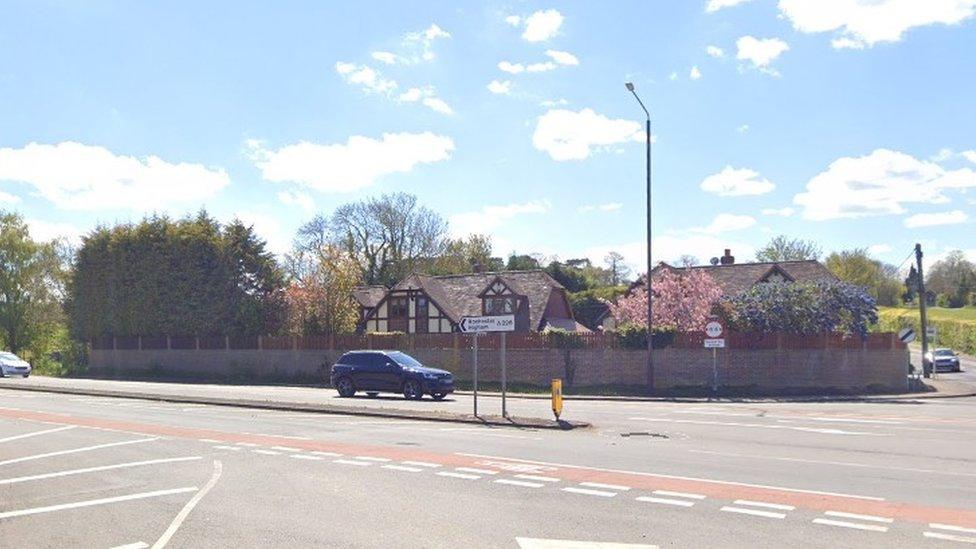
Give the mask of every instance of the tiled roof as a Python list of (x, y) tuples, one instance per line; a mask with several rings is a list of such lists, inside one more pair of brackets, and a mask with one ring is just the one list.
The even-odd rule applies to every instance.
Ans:
[(458, 322), (462, 316), (482, 316), (482, 300), (480, 295), (496, 277), (501, 279), (514, 293), (528, 297), (530, 329), (534, 330), (538, 329), (547, 306), (550, 294), (553, 289), (565, 289), (554, 279), (543, 270), (509, 271), (438, 276), (411, 275), (396, 285), (393, 289), (422, 288), (443, 310), (454, 322)]
[[(779, 269), (794, 281), (801, 282), (815, 281), (826, 279), (836, 280), (835, 276), (822, 264), (815, 260), (745, 263), (726, 265), (719, 265), (693, 266), (687, 268), (693, 270), (701, 270), (709, 274), (727, 296), (735, 295), (744, 292), (760, 281), (770, 272)], [(653, 270), (654, 274), (665, 268), (681, 270), (685, 268), (675, 267), (662, 263)]]
[(352, 294), (353, 298), (363, 307), (372, 308), (376, 306), (383, 298), (386, 294), (387, 288), (381, 285), (373, 285), (369, 286), (360, 286), (353, 289)]

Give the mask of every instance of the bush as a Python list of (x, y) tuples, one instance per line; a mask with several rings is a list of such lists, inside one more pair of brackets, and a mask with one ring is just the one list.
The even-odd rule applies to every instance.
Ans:
[[(621, 326), (614, 332), (617, 337), (617, 341), (620, 347), (626, 349), (647, 349), (647, 331), (646, 327), (635, 324), (629, 323)], [(676, 332), (672, 329), (655, 329), (652, 338), (652, 342), (655, 349), (668, 347), (673, 344)]]

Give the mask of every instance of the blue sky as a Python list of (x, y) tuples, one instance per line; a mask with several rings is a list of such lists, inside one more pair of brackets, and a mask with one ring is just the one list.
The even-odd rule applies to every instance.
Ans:
[(672, 260), (686, 252), (704, 261), (728, 248), (743, 260), (776, 233), (816, 240), (827, 250), (869, 246), (878, 258), (897, 264), (921, 241), (932, 258), (960, 248), (976, 260), (976, 104), (971, 91), (976, 88), (976, 0), (749, 0), (461, 3), (343, 2), (23, 2), (7, 0), (0, 8), (0, 207), (21, 211), (39, 237), (78, 237), (99, 223), (126, 222), (154, 211), (178, 216), (205, 207), (223, 221), (237, 216), (253, 224), (275, 251), (285, 251), (298, 225), (343, 203), (387, 192), (408, 191), (449, 220), (453, 234), (490, 233), (498, 256), (514, 252), (599, 259), (616, 249), (637, 265), (644, 255), (643, 114), (622, 84), (632, 80), (652, 113), (654, 128), (654, 251), (657, 260)]

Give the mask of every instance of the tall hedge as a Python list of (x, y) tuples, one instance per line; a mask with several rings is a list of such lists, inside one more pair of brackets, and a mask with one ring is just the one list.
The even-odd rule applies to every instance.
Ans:
[(193, 217), (174, 221), (166, 217), (149, 217), (139, 223), (98, 228), (84, 238), (75, 258), (75, 267), (69, 286), (68, 310), (72, 335), (79, 339), (107, 336), (142, 336), (251, 335), (275, 333), (281, 328), (284, 278), (274, 258), (251, 228), (238, 221), (222, 226), (203, 212)]

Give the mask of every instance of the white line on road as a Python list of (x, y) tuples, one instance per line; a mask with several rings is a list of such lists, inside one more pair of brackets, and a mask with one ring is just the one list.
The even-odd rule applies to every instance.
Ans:
[(373, 465), (369, 462), (358, 461), (343, 459), (337, 459), (332, 461), (335, 463), (349, 465), (364, 466), (368, 466)]
[(236, 444), (240, 446), (247, 447), (255, 447), (260, 446), (259, 444), (247, 442), (237, 442)]
[(434, 463), (421, 461), (402, 461), (401, 463), (407, 465), (423, 467), (432, 468), (438, 468), (442, 465)]
[(608, 484), (599, 483), (591, 482), (581, 482), (580, 485), (581, 486), (593, 488), (613, 490), (620, 491), (627, 491), (631, 489), (631, 488), (627, 486)]
[(209, 443), (219, 443), (223, 441), (207, 438), (200, 438), (199, 441)]
[(197, 456), (190, 457), (170, 458), (132, 462), (101, 466), (70, 470), (64, 470), (55, 472), (19, 477), (4, 479), (0, 479), (0, 485), (14, 484), (29, 481), (46, 479), (86, 473), (150, 465), (154, 465), (198, 460), (203, 458)]
[(711, 421), (645, 417), (631, 417), (630, 420), (637, 421), (660, 422), (686, 424), (716, 426), (726, 426), (756, 428), (779, 430), (790, 430), (822, 434), (852, 435), (871, 436), (893, 436), (889, 433), (879, 433), (859, 431), (847, 431), (839, 429), (819, 428), (784, 425), (754, 423)]
[(222, 473), (222, 462), (216, 459), (213, 464), (214, 468), (213, 474), (205, 486), (195, 494), (174, 519), (170, 525), (160, 538), (152, 546), (153, 549), (160, 549), (164, 548), (171, 538), (179, 528), (193, 509), (199, 502), (213, 487), (219, 479)]
[(588, 495), (603, 497), (613, 497), (617, 495), (617, 492), (612, 492), (597, 490), (581, 488), (571, 487), (565, 487), (561, 490), (568, 492), (577, 494)]
[(658, 495), (678, 497), (700, 500), (706, 499), (705, 495), (682, 492), (671, 491), (663, 490), (656, 490), (652, 492)]
[(767, 518), (784, 519), (786, 515), (784, 513), (780, 513), (739, 507), (724, 506), (720, 509), (721, 511), (758, 516)]
[(441, 471), (435, 474), (439, 476), (469, 480), (481, 479), (481, 476), (471, 474), (459, 473), (448, 471)]
[(829, 516), (842, 518), (855, 519), (886, 523), (893, 523), (894, 519), (886, 517), (882, 517), (873, 515), (868, 515), (834, 511), (829, 511), (829, 510), (824, 513)]
[(966, 533), (971, 533), (976, 534), (976, 528), (966, 528), (958, 526), (939, 523), (929, 523), (929, 527), (935, 529), (939, 529), (957, 532)]
[(96, 445), (85, 447), (33, 455), (2, 461), (0, 465), (4, 465), (56, 456), (76, 453), (118, 446), (148, 442), (159, 440), (159, 437), (152, 437), (119, 442)]
[(0, 443), (8, 442), (41, 435), (63, 431), (77, 428), (73, 424), (68, 426), (66, 426), (23, 434), (8, 437), (0, 439)]
[(457, 452), (454, 454), (469, 457), (502, 460), (519, 463), (528, 463), (540, 465), (615, 473), (629, 474), (633, 475), (694, 481), (732, 486), (741, 486), (784, 491), (789, 492), (833, 496), (872, 501), (884, 501), (885, 498), (806, 489), (788, 488), (776, 486), (755, 484), (740, 482), (665, 474), (605, 468), (525, 459), (471, 453)]
[(144, 542), (141, 541), (117, 546), (110, 549), (144, 549), (150, 546)]
[(706, 450), (696, 450), (692, 449), (687, 452), (694, 453), (712, 455), (717, 455), (725, 457), (736, 457), (752, 459), (761, 459), (790, 462), (845, 466), (850, 467), (878, 469), (889, 471), (900, 471), (957, 476), (976, 477), (976, 473), (955, 472), (933, 469), (927, 469), (903, 467), (892, 466), (888, 464), (880, 465), (874, 465), (851, 462), (845, 462), (821, 460), (814, 460), (801, 458), (781, 457), (761, 455), (710, 451)]
[(392, 470), (407, 472), (420, 472), (424, 470), (423, 468), (406, 466), (393, 464), (386, 464), (381, 466), (381, 468)]
[(312, 455), (300, 454), (291, 454), (290, 456), (291, 458), (309, 460), (322, 460), (325, 458), (321, 457)]
[(356, 459), (364, 461), (383, 462), (389, 462), (392, 460), (388, 458), (366, 456), (355, 456), (355, 460)]
[(851, 522), (819, 518), (813, 519), (813, 523), (834, 526), (848, 528), (871, 531), (884, 532), (888, 532), (888, 527), (869, 524), (863, 524)]
[(536, 488), (540, 488), (546, 485), (545, 484), (536, 482), (532, 482), (500, 478), (494, 480), (493, 483), (523, 487)]
[(156, 497), (171, 495), (196, 491), (198, 487), (185, 487), (179, 488), (132, 494), (127, 495), (68, 503), (42, 507), (4, 512), (0, 513), (0, 519), (11, 518), (78, 508)]
[(554, 482), (558, 482), (562, 479), (552, 477), (540, 476), (536, 475), (520, 474), (515, 474), (514, 477), (526, 480), (544, 482), (548, 482), (552, 483)]
[(252, 452), (255, 453), (265, 455), (279, 455), (282, 453), (280, 452), (271, 450), (259, 449), (253, 449)]
[(671, 498), (663, 498), (647, 496), (636, 497), (637, 501), (670, 505), (686, 507), (691, 507), (696, 503), (692, 501), (675, 499)]
[(318, 456), (333, 457), (339, 457), (343, 455), (344, 454), (339, 453), (323, 451), (312, 451), (311, 453)]
[(539, 539), (533, 538), (517, 537), (516, 541), (520, 549), (659, 549), (657, 545), (623, 543), (588, 541), (571, 540), (561, 539)]
[(976, 544), (976, 538), (942, 533), (926, 531), (922, 533), (924, 537), (949, 541), (953, 541), (974, 544)]
[(216, 445), (212, 447), (215, 449), (226, 450), (235, 451), (239, 451), (243, 448), (235, 446), (220, 445)]
[(302, 450), (301, 449), (283, 446), (272, 446), (271, 449), (276, 450), (284, 452), (299, 452)]
[(464, 467), (456, 467), (455, 470), (461, 472), (478, 474), (487, 475), (496, 475), (499, 471), (491, 470), (474, 468)]
[(733, 504), (768, 508), (773, 509), (790, 511), (795, 510), (795, 506), (749, 500), (740, 500), (734, 500)]

